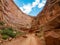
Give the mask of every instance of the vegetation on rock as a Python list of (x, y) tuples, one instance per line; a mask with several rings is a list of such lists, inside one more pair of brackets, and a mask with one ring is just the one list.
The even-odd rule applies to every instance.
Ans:
[(7, 27), (9, 28), (4, 28), (0, 30), (0, 35), (1, 33), (2, 39), (4, 39), (5, 40), (9, 38), (9, 37), (14, 38), (18, 35), (21, 35), (23, 33), (15, 30), (12, 30), (14, 29)]

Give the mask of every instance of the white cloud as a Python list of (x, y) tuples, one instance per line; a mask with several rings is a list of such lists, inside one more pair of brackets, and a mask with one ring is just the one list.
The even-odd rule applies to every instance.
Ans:
[(38, 8), (42, 8), (44, 5), (43, 3), (39, 3)]
[(38, 8), (41, 8), (45, 5), (46, 1), (47, 0), (43, 0), (40, 4), (40, 0), (34, 0), (36, 1), (31, 4), (29, 4), (25, 5), (25, 4), (21, 7), (20, 8), (23, 12), (28, 14), (33, 10), (31, 9), (37, 6), (38, 6)]
[(40, 0), (34, 0), (36, 1), (32, 3), (32, 7), (34, 7), (39, 4)]
[(20, 8), (23, 12), (28, 14), (29, 13), (30, 13), (32, 9), (31, 4), (26, 4), (28, 5), (23, 5), (25, 6), (21, 7)]
[(40, 2), (38, 5), (38, 8), (41, 8), (45, 6), (46, 0), (43, 0), (41, 4)]

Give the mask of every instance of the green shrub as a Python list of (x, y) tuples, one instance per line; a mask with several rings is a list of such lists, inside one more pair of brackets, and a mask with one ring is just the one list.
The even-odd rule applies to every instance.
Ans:
[(13, 38), (14, 38), (18, 35), (22, 35), (23, 33), (19, 31), (14, 30), (11, 28), (5, 28), (1, 30), (0, 31), (1, 36), (2, 34), (2, 39), (6, 39), (10, 37)]
[(1, 32), (2, 36), (4, 34), (7, 34), (5, 35), (9, 34), (13, 32), (10, 30), (4, 29), (6, 30), (2, 30)]
[(9, 34), (9, 36), (13, 38), (16, 37), (16, 33), (13, 33)]
[(1, 34), (4, 35), (4, 34), (9, 36), (13, 38), (16, 36), (16, 33), (13, 33), (13, 31), (8, 29), (4, 29), (6, 30), (2, 30)]
[(9, 30), (13, 31), (12, 27), (7, 27), (9, 28), (5, 28), (5, 30)]
[(7, 35), (2, 35), (2, 39), (6, 40), (7, 39), (10, 37)]

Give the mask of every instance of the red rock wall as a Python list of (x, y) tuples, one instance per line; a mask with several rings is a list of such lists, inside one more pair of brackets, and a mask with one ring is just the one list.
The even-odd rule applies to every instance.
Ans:
[(1, 6), (2, 4), (1, 8), (2, 6), (2, 11), (1, 11), (3, 16), (3, 20), (9, 25), (11, 24), (11, 26), (14, 26), (15, 28), (15, 26), (19, 28), (28, 28), (26, 29), (31, 28), (31, 23), (33, 19), (33, 18), (25, 14), (17, 7), (13, 1), (14, 0), (1, 0)]
[(60, 1), (60, 0), (47, 0), (46, 6), (44, 7), (43, 11), (39, 14), (38, 14), (37, 18), (38, 18), (41, 25), (49, 22), (50, 21), (51, 21), (57, 17), (58, 16), (60, 16), (60, 12), (59, 14), (60, 10), (60, 3), (59, 5)]
[(46, 45), (60, 45), (60, 39), (51, 37), (50, 36), (46, 38)]

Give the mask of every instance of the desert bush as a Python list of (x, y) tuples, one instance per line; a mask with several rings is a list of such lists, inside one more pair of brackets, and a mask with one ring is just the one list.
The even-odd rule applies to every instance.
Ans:
[(15, 35), (22, 34), (18, 31), (16, 31), (11, 28), (5, 28), (1, 30), (0, 29), (0, 33), (2, 37), (2, 39), (8, 39), (9, 37), (14, 38), (17, 36)]

